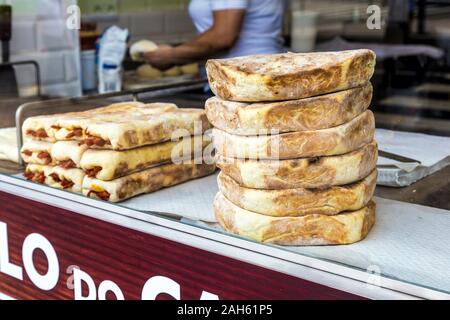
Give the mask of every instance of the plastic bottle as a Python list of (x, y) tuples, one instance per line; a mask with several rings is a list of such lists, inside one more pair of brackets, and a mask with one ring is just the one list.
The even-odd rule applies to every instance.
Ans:
[(121, 75), (122, 77), (122, 63), (127, 49), (128, 29), (122, 29), (116, 26), (112, 26), (104, 32), (98, 42), (98, 69), (99, 93), (117, 92), (121, 90), (122, 84)]
[(121, 90), (121, 76), (120, 67), (114, 64), (103, 63), (101, 74), (101, 79), (99, 89), (100, 93), (116, 92)]

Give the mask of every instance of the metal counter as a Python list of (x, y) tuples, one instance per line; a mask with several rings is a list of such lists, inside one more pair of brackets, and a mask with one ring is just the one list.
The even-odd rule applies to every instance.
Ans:
[[(264, 269), (268, 278), (262, 281), (270, 281), (270, 271), (294, 277), (286, 282), (279, 282), (278, 287), (301, 281), (302, 294), (295, 292), (289, 297), (293, 299), (318, 297), (313, 293), (318, 290), (324, 297), (349, 298), (348, 294), (360, 297), (375, 299), (449, 299), (450, 295), (439, 291), (379, 275), (379, 281), (371, 282), (373, 275), (369, 272), (329, 261), (250, 241), (223, 233), (182, 222), (175, 218), (166, 217), (156, 212), (142, 212), (125, 208), (121, 206), (95, 200), (21, 180), (17, 178), (0, 175), (0, 201), (6, 201), (10, 204), (0, 211), (0, 235), (2, 226), (8, 226), (11, 261), (19, 267), (23, 264), (20, 258), (22, 243), (29, 234), (38, 233), (52, 245), (60, 260), (68, 259), (58, 270), (61, 274), (58, 295), (53, 295), (31, 283), (14, 279), (0, 272), (0, 293), (15, 298), (27, 298), (22, 292), (29, 292), (30, 298), (70, 298), (70, 290), (65, 287), (66, 268), (75, 265), (98, 281), (113, 279), (123, 287), (131, 284), (122, 280), (126, 272), (131, 282), (144, 277), (149, 277), (153, 274), (152, 270), (141, 269), (139, 265), (126, 269), (116, 268), (112, 270), (100, 271), (106, 266), (118, 262), (106, 260), (117, 251), (122, 251), (121, 259), (128, 260), (138, 252), (127, 252), (126, 243), (136, 241), (159, 250), (150, 255), (141, 257), (143, 264), (146, 258), (157, 258), (164, 274), (187, 287), (196, 287), (201, 286), (209, 288), (208, 292), (222, 298), (261, 298), (258, 294), (239, 295), (239, 289), (244, 289), (240, 279), (245, 276), (244, 270), (248, 270), (249, 266), (256, 266)], [(91, 234), (100, 230), (103, 238), (113, 238), (116, 233), (114, 226), (124, 227), (130, 231), (126, 239), (120, 239), (125, 247), (118, 246), (108, 247), (103, 244), (97, 249), (104, 254), (101, 258), (90, 254), (92, 247), (98, 246), (100, 240)], [(205, 270), (207, 261), (217, 259), (215, 255), (223, 256), (233, 259), (224, 264), (214, 266), (217, 279), (205, 279), (200, 283), (190, 282)], [(174, 262), (166, 257), (179, 246), (185, 255), (194, 248), (200, 249), (202, 253), (193, 252), (187, 260), (177, 259), (176, 263), (180, 270), (172, 270)], [(271, 293), (266, 296), (272, 298), (279, 298), (277, 287), (262, 286)], [(158, 239), (170, 240), (174, 249), (168, 245), (163, 249), (157, 247)], [(72, 243), (72, 232), (78, 233), (77, 237), (83, 238), (82, 244)], [(220, 286), (222, 280), (230, 281), (235, 286), (231, 289)], [(83, 216), (95, 219), (87, 225), (78, 223)], [(198, 260), (194, 267), (186, 268), (183, 264), (193, 259)], [(229, 264), (234, 266), (233, 272), (224, 271)], [(157, 237), (148, 242), (143, 235)], [(247, 286), (260, 286), (260, 283), (252, 283)], [(103, 226), (98, 222), (106, 222), (108, 226)], [(195, 298), (186, 294), (183, 298)], [(86, 256), (77, 256), (84, 251)], [(133, 298), (137, 298), (134, 294), (128, 293)], [(41, 221), (37, 226), (33, 221)], [(26, 217), (22, 216), (27, 209)], [(57, 236), (53, 233), (64, 233)], [(95, 278), (95, 275), (106, 278)], [(198, 257), (204, 256), (206, 261)], [(63, 242), (61, 238), (70, 243)], [(94, 266), (89, 265), (94, 261)]]

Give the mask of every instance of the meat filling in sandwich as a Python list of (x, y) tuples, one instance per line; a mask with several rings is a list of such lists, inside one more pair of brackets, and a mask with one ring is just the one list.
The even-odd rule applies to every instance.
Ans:
[(59, 141), (54, 144), (52, 151), (52, 157), (55, 161), (56, 165), (64, 169), (69, 169), (80, 168), (81, 159), (83, 155), (87, 149), (87, 146), (81, 145), (76, 141)]
[(74, 185), (73, 181), (68, 180), (70, 179), (63, 178), (61, 179), (56, 173), (52, 173), (48, 175), (57, 183), (61, 184), (61, 187), (64, 189), (68, 189), (73, 187)]
[(211, 174), (215, 171), (215, 164), (196, 164), (193, 160), (185, 163), (177, 164), (170, 163), (154, 167), (138, 172), (110, 181), (104, 181), (87, 177), (83, 180), (83, 194), (90, 197), (115, 202), (119, 202), (138, 195), (153, 192), (163, 188), (168, 187)]
[(27, 180), (42, 184), (46, 183), (45, 182), (45, 175), (43, 171), (35, 172), (29, 171), (25, 171), (24, 176)]
[(53, 159), (51, 155), (51, 151), (53, 146), (53, 144), (49, 142), (39, 141), (27, 141), (24, 145), (21, 150), (21, 155), (24, 162), (33, 164), (46, 165), (44, 166), (53, 164)]
[(48, 135), (45, 129), (41, 128), (42, 129), (34, 130), (28, 130), (27, 129), (26, 134), (35, 138), (48, 138)]
[(65, 169), (67, 169), (76, 168), (77, 166), (73, 160), (69, 159), (70, 160), (65, 160), (59, 161), (58, 160), (57, 165)]

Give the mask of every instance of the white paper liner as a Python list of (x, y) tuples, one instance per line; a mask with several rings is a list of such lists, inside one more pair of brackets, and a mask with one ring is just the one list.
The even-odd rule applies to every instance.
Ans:
[[(382, 129), (377, 129), (375, 136), (380, 150), (396, 154), (405, 157), (420, 161), (420, 164), (416, 162), (405, 163), (385, 158), (380, 156), (377, 163), (379, 175), (378, 176), (377, 184), (381, 185), (397, 187), (407, 186), (441, 169), (450, 164), (450, 138), (416, 133), (394, 131)], [(386, 165), (393, 166), (393, 168), (385, 168)]]
[[(450, 293), (450, 247), (446, 244), (450, 243), (450, 211), (385, 199), (376, 197), (375, 202), (377, 203), (376, 222), (366, 239), (354, 244), (333, 246), (299, 246), (287, 247), (275, 246), (282, 249), (317, 258), (342, 264), (362, 270), (367, 271), (367, 282), (378, 281), (373, 273), (415, 284), (443, 291)], [(218, 231), (225, 232), (218, 224), (200, 222), (182, 218), (183, 222)]]

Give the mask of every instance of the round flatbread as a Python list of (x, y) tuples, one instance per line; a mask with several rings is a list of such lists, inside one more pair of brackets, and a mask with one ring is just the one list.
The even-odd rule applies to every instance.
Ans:
[(165, 77), (172, 77), (179, 76), (183, 73), (182, 72), (179, 66), (175, 66), (173, 67), (168, 69), (162, 72)]
[(250, 102), (271, 101), (292, 100), (311, 97), (361, 86), (368, 82), (373, 74), (376, 61), (375, 52), (366, 49), (332, 52), (292, 53), (246, 56), (227, 59), (209, 59), (206, 65), (209, 83), (214, 94), (226, 100)]
[(299, 217), (273, 217), (262, 215), (246, 210), (240, 208), (228, 200), (219, 192), (216, 197), (214, 203), (214, 208), (215, 216), (219, 223), (226, 231), (249, 238), (255, 241), (289, 246), (310, 245), (327, 245), (350, 244), (364, 239), (371, 229), (375, 222), (375, 203), (372, 201), (365, 207), (357, 211), (347, 212), (337, 215), (332, 216), (320, 215), (311, 215)]
[(377, 143), (373, 141), (361, 148), (346, 154), (333, 156), (280, 160), (249, 160), (225, 157), (219, 154), (216, 155), (216, 164), (224, 173), (232, 178), (240, 185), (248, 188), (261, 189), (281, 189), (304, 188), (329, 188), (327, 187), (349, 184), (361, 180), (372, 172), (376, 167), (378, 155)]
[(143, 65), (142, 65), (136, 69), (136, 73), (140, 78), (147, 79), (158, 79), (162, 77), (163, 77), (163, 72), (155, 68), (150, 65), (146, 64)]
[(132, 60), (137, 61), (142, 61), (142, 55), (145, 53), (155, 51), (158, 49), (158, 45), (152, 41), (146, 40), (142, 40), (133, 44), (130, 48), (130, 53)]
[(265, 215), (277, 217), (298, 216), (304, 216), (313, 214), (328, 215), (335, 215), (345, 211), (353, 211), (358, 210), (367, 205), (374, 193), (377, 177), (377, 172), (375, 169), (372, 173), (362, 180), (345, 186), (336, 186), (325, 189), (308, 189), (302, 188), (274, 190), (267, 190), (246, 188), (241, 186), (228, 176), (221, 172), (218, 177), (218, 181), (219, 189), (225, 197), (236, 205), (244, 209)]
[(214, 145), (218, 152), (227, 157), (247, 159), (288, 159), (312, 157), (336, 155), (344, 154), (355, 150), (372, 141), (374, 136), (375, 128), (375, 120), (372, 112), (368, 110), (349, 122), (339, 126), (327, 129), (308, 131), (293, 132), (278, 134), (271, 134), (256, 136), (245, 136), (233, 135), (219, 129), (215, 128), (213, 132)]
[(206, 101), (205, 107), (209, 121), (216, 127), (231, 134), (244, 135), (257, 135), (268, 130), (277, 130), (281, 133), (286, 132), (324, 129), (338, 126), (351, 120), (363, 112), (369, 107), (372, 97), (373, 87), (369, 82), (365, 86), (333, 93), (310, 98), (295, 100), (266, 103), (244, 103), (224, 100), (218, 97), (212, 97)]
[(181, 73), (184, 75), (195, 75), (199, 74), (200, 70), (199, 69), (199, 64), (197, 63), (190, 63), (192, 64), (188, 64), (180, 66)]

